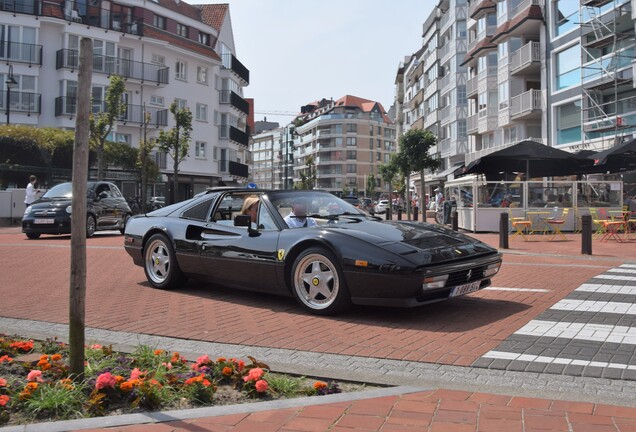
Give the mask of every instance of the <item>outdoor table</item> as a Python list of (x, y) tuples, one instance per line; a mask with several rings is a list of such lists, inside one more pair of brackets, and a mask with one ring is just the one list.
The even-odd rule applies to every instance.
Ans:
[(552, 228), (544, 221), (548, 218), (544, 216), (553, 214), (549, 211), (528, 211), (527, 214), (529, 218), (532, 222), (533, 229), (530, 234), (533, 234), (539, 231), (534, 228), (537, 227), (543, 227), (542, 234), (548, 234), (552, 232)]

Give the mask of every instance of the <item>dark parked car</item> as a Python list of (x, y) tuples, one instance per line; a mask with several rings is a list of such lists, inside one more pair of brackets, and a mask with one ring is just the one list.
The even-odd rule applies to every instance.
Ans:
[[(39, 199), (33, 203), (26, 209), (22, 221), (22, 231), (31, 239), (37, 239), (42, 234), (67, 234), (71, 232), (72, 198), (72, 183), (68, 182), (57, 185), (50, 189)], [(115, 184), (107, 182), (88, 182), (87, 191), (86, 237), (92, 237), (96, 231), (119, 229), (123, 235), (125, 226), (132, 214), (130, 207)]]
[[(205, 194), (131, 219), (125, 230), (125, 248), (136, 264), (144, 268), (147, 281), (156, 288), (171, 289), (180, 287), (188, 277), (207, 279), (221, 285), (295, 297), (301, 306), (313, 313), (324, 315), (340, 312), (351, 304), (409, 307), (440, 301), (479, 290), (490, 285), (492, 276), (498, 272), (502, 259), (497, 250), (473, 238), (437, 225), (408, 222), (384, 221), (363, 212), (329, 193), (314, 191), (271, 191), (236, 189), (232, 190), (212, 190)], [(316, 225), (302, 228), (289, 228), (284, 219), (299, 198), (304, 199)], [(241, 213), (241, 203), (249, 196), (258, 196), (256, 220)]]

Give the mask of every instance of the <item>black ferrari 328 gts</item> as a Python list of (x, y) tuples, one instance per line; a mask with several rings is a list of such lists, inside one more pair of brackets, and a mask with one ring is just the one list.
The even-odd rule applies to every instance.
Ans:
[[(499, 270), (503, 258), (497, 250), (473, 238), (437, 225), (416, 222), (386, 221), (368, 214), (327, 192), (311, 191), (268, 191), (255, 189), (215, 188), (195, 197), (131, 219), (125, 228), (125, 247), (135, 263), (144, 268), (147, 279), (154, 288), (176, 289), (189, 277), (209, 280), (220, 285), (295, 297), (301, 306), (315, 314), (328, 315), (344, 310), (351, 304), (409, 307), (440, 301), (474, 292), (490, 285), (491, 279)], [(284, 219), (301, 198), (311, 223), (300, 223), (301, 228), (290, 228)], [(257, 207), (250, 215), (241, 209), (254, 202)]]

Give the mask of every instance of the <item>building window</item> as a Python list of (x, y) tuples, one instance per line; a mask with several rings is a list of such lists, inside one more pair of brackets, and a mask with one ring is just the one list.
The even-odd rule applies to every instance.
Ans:
[(346, 140), (346, 145), (349, 146), (355, 146), (357, 145), (357, 141), (356, 137), (347, 137)]
[(347, 132), (357, 132), (357, 124), (347, 124)]
[(197, 81), (198, 83), (207, 84), (208, 82), (208, 69), (204, 67), (198, 66), (197, 69)]
[(357, 159), (357, 151), (353, 151), (349, 150), (346, 153), (347, 159)]
[(165, 152), (157, 152), (155, 156), (156, 156), (156, 162), (157, 166), (159, 169), (163, 169), (167, 168), (167, 153)]
[(188, 27), (182, 24), (178, 23), (177, 22), (176, 30), (178, 35), (182, 37), (187, 38), (188, 36)]
[(581, 126), (581, 100), (573, 102), (556, 107), (557, 139), (557, 145), (563, 145), (581, 141), (582, 137)]
[(556, 54), (556, 86), (557, 90), (581, 84), (580, 66), (581, 68), (581, 54), (579, 45), (576, 45)]
[(573, 29), (578, 28), (580, 19), (579, 18), (579, 2), (568, 0), (558, 0), (554, 3), (556, 11), (554, 16), (558, 17), (556, 24), (556, 31), (557, 35), (561, 35)]
[(153, 18), (153, 25), (158, 28), (165, 30), (166, 28), (166, 18), (162, 16), (158, 15), (154, 15)]
[(206, 158), (206, 142), (196, 141), (195, 144), (195, 157), (198, 158)]
[(183, 99), (175, 98), (174, 101), (176, 104), (178, 109), (183, 109), (187, 108), (187, 101)]
[(214, 146), (213, 149), (213, 159), (216, 160), (218, 159), (218, 147)]
[(202, 44), (208, 46), (210, 45), (210, 35), (206, 33), (200, 32), (199, 31), (198, 41)]
[(180, 61), (176, 61), (175, 64), (175, 79), (186, 81), (187, 64), (184, 62)]
[(355, 164), (347, 164), (347, 173), (356, 173), (357, 171), (357, 165)]
[(120, 143), (124, 143), (128, 145), (130, 145), (132, 140), (132, 138), (130, 134), (117, 133), (116, 132), (115, 137), (116, 142)]
[(201, 121), (207, 121), (207, 112), (208, 106), (205, 104), (197, 103), (196, 106), (196, 120)]
[(151, 105), (164, 106), (164, 97), (155, 95), (151, 95), (150, 98), (150, 103)]
[(151, 63), (158, 65), (164, 66), (165, 64), (165, 57), (161, 55), (154, 53), (151, 56)]

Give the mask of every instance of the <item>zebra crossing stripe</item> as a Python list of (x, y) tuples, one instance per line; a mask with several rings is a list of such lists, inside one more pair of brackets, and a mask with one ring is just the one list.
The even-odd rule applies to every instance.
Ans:
[(593, 279), (603, 279), (607, 280), (624, 281), (636, 281), (636, 277), (630, 276), (618, 276), (605, 274), (601, 274), (601, 275), (594, 276)]
[(614, 273), (621, 273), (636, 274), (636, 269), (623, 268), (621, 267), (619, 268), (614, 268), (607, 270), (607, 272)]
[(602, 313), (632, 315), (636, 315), (636, 304), (618, 302), (596, 301), (564, 299), (555, 304), (549, 309), (559, 310)]
[(636, 269), (636, 264), (623, 264), (618, 267), (620, 268), (632, 268)]
[(596, 361), (591, 361), (576, 359), (550, 357), (546, 356), (539, 356), (527, 354), (521, 354), (492, 350), (481, 357), (485, 358), (522, 361), (554, 364), (573, 365), (599, 367), (629, 370), (636, 370), (636, 365), (630, 365), (619, 363), (612, 363)]
[(590, 292), (609, 294), (617, 294), (636, 295), (636, 286), (617, 285), (603, 284), (599, 284), (585, 283), (578, 287), (575, 291)]
[(560, 322), (536, 320), (532, 320), (513, 334), (541, 337), (566, 338), (568, 339), (585, 340), (601, 342), (608, 342), (620, 344), (636, 345), (636, 327), (595, 324)]

